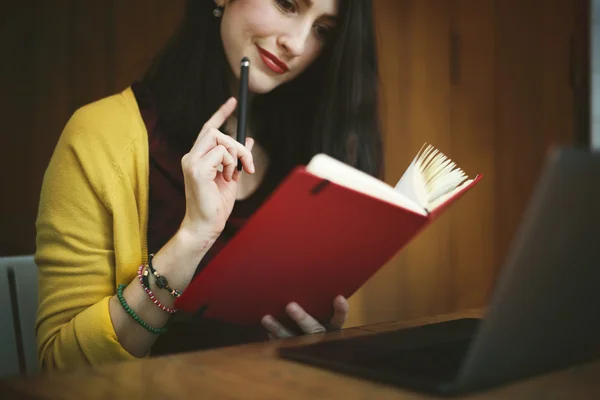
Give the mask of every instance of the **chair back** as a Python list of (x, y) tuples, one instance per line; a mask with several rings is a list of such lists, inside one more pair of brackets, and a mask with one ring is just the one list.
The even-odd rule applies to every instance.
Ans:
[(0, 360), (0, 378), (34, 373), (38, 371), (37, 348), (34, 327), (36, 317), (38, 300), (38, 285), (37, 278), (38, 272), (33, 255), (0, 257), (0, 304), (7, 305), (0, 308), (0, 344), (2, 348)]

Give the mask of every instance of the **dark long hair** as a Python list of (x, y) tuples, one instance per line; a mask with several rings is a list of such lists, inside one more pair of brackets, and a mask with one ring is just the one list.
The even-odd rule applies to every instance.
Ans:
[[(256, 140), (264, 147), (277, 168), (288, 170), (298, 164), (308, 162), (315, 153), (323, 152), (370, 174), (381, 177), (383, 164), (382, 141), (378, 105), (378, 65), (372, 15), (371, 0), (342, 0), (336, 28), (318, 59), (300, 76), (266, 94), (255, 96), (251, 111), (252, 132)], [(208, 1), (188, 0), (183, 20), (177, 33), (157, 57), (143, 79), (156, 97), (159, 111), (158, 124), (171, 135), (174, 145), (189, 149), (203, 125), (231, 94), (228, 82), (231, 74), (220, 37), (220, 19), (213, 17), (214, 2)]]

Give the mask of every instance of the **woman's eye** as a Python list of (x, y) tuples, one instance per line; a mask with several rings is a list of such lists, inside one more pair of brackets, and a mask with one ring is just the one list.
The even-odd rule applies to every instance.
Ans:
[(329, 26), (323, 25), (318, 25), (314, 27), (315, 31), (316, 34), (319, 39), (323, 41), (327, 40), (327, 39), (331, 32), (331, 28)]
[(288, 12), (294, 12), (296, 9), (296, 5), (294, 1), (290, 0), (275, 0), (276, 3), (283, 11)]

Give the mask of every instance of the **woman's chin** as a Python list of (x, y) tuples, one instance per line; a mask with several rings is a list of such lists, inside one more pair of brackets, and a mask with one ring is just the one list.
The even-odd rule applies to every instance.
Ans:
[(259, 95), (263, 95), (268, 93), (275, 89), (278, 86), (274, 85), (253, 85), (249, 86), (249, 91), (253, 94)]
[(264, 94), (268, 93), (272, 91), (280, 85), (281, 85), (281, 82), (271, 77), (265, 76), (261, 76), (250, 80), (249, 85), (249, 91), (255, 94)]

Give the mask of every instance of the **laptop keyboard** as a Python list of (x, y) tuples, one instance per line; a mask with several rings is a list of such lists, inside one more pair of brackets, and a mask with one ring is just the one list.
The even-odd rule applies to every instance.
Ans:
[(449, 381), (456, 376), (463, 361), (479, 322), (477, 319), (463, 319), (386, 332), (376, 333), (370, 335), (281, 349), (282, 354), (286, 357), (327, 367), (349, 371), (362, 371), (370, 375), (391, 376), (430, 381)]
[(353, 360), (357, 366), (384, 371), (388, 373), (398, 374), (409, 377), (417, 377), (439, 380), (450, 380), (455, 377), (471, 342), (467, 339), (445, 343), (441, 343), (424, 347), (394, 351), (371, 358), (357, 359)]

